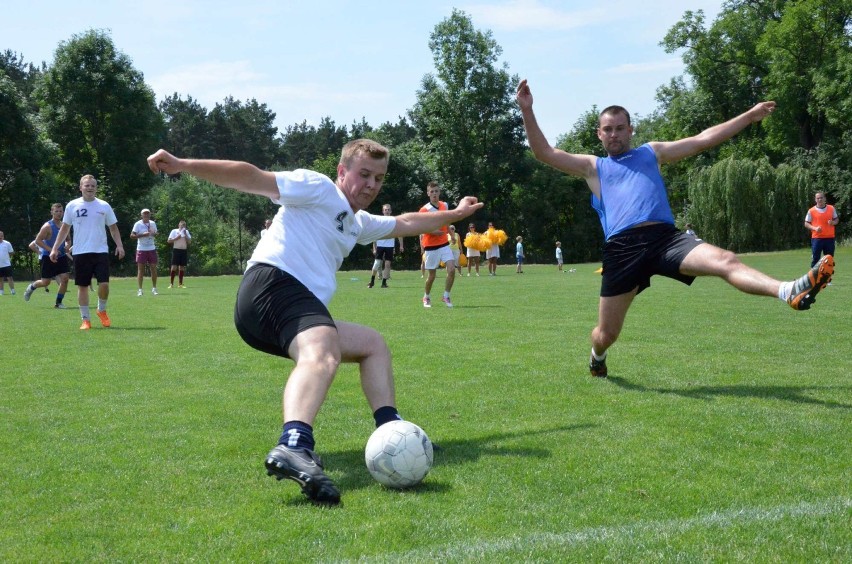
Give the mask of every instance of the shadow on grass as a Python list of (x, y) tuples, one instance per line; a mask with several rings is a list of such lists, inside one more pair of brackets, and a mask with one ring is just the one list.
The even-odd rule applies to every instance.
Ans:
[[(595, 427), (591, 424), (578, 424), (537, 430), (508, 432), (451, 441), (434, 440), (441, 447), (434, 454), (434, 467), (466, 463), (476, 461), (485, 456), (501, 456), (546, 458), (550, 456), (550, 451), (542, 448), (514, 447), (498, 444), (504, 441), (539, 435), (558, 434)], [(344, 493), (366, 487), (374, 487), (376, 483), (366, 470), (363, 449), (321, 454), (326, 468)], [(392, 493), (418, 495), (451, 491), (450, 485), (426, 478), (426, 481), (415, 487)]]
[(132, 331), (161, 331), (166, 330), (171, 328), (162, 326), (139, 326), (135, 327), (121, 326), (117, 326), (113, 325), (113, 326), (104, 329), (111, 332)]
[(848, 391), (851, 387), (827, 386), (752, 386), (748, 385), (738, 386), (703, 386), (679, 389), (653, 388), (634, 383), (620, 377), (610, 376), (607, 380), (626, 390), (642, 392), (652, 392), (662, 394), (671, 394), (694, 399), (710, 400), (715, 396), (748, 397), (789, 401), (795, 403), (818, 405), (830, 408), (847, 409), (852, 409), (852, 405), (831, 401), (818, 400), (805, 394), (810, 390), (822, 390), (843, 389)]

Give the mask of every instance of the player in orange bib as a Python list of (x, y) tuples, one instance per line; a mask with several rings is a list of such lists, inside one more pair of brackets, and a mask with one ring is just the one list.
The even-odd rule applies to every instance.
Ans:
[(839, 222), (838, 214), (834, 206), (827, 204), (825, 192), (816, 192), (815, 197), (815, 205), (808, 210), (804, 223), (805, 227), (811, 231), (812, 259), (811, 268), (819, 261), (822, 255), (835, 255), (835, 227)]
[[(446, 265), (447, 275), (442, 300), (447, 307), (453, 307), (450, 295), (455, 276), (455, 259), (449, 245), (448, 232), (448, 226), (445, 225), (435, 231), (423, 234), (421, 238), (421, 244), (425, 254), (425, 268), (427, 272), (424, 293), (422, 300), (424, 308), (431, 308), (430, 292), (435, 279), (437, 269), (442, 261)], [(437, 182), (433, 181), (428, 183), (426, 191), (430, 201), (418, 211), (424, 213), (449, 210), (447, 203), (440, 201), (441, 188)]]

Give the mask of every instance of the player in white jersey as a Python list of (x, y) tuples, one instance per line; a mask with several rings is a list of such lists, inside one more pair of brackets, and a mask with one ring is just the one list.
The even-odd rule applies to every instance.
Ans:
[(137, 296), (141, 297), (143, 293), (142, 288), (145, 269), (147, 264), (152, 278), (152, 295), (158, 295), (157, 286), (157, 268), (158, 258), (156, 249), (155, 238), (158, 232), (156, 222), (151, 219), (151, 211), (147, 208), (140, 211), (141, 219), (135, 223), (129, 236), (137, 241), (136, 261), (137, 265)]
[(349, 142), (342, 150), (336, 181), (314, 171), (268, 172), (243, 162), (181, 159), (161, 150), (147, 158), (153, 172), (188, 173), (227, 188), (268, 197), (281, 206), (265, 236), (259, 241), (241, 283), (235, 309), (235, 322), (238, 332), (249, 345), (270, 354), (291, 358), (296, 362), (286, 382), (283, 399), (284, 430), (278, 444), (264, 460), (269, 475), (298, 481), (304, 494), (316, 503), (337, 504), (341, 498), (338, 488), (323, 471), (322, 462), (314, 452), (313, 423), (331, 385), (340, 362), (356, 362), (360, 367), (362, 386), (377, 425), (401, 418), (397, 412), (390, 353), (383, 337), (370, 327), (332, 319), (327, 307), (336, 288), (335, 273), (356, 243), (367, 244), (377, 240), (422, 234), (467, 217), (483, 206), (473, 197), (463, 198), (456, 209), (426, 214), (410, 213), (394, 217), (373, 215), (364, 211), (378, 196), (387, 171), (389, 151), (374, 141), (362, 139)]
[(66, 239), (73, 226), (74, 233), (74, 244), (73, 249), (75, 268), (75, 281), (82, 320), (81, 330), (91, 329), (88, 289), (94, 276), (98, 282), (98, 299), (97, 314), (104, 328), (112, 324), (106, 310), (109, 293), (109, 251), (105, 228), (109, 230), (111, 236), (116, 246), (115, 255), (121, 260), (125, 254), (115, 214), (109, 203), (96, 197), (97, 189), (97, 180), (91, 175), (84, 175), (80, 181), (81, 197), (71, 201), (66, 205), (60, 229), (50, 253), (50, 261), (56, 262)]

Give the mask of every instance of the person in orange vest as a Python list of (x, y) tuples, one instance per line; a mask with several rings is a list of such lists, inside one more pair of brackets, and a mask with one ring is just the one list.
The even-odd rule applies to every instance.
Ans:
[(811, 232), (812, 261), (811, 268), (819, 261), (822, 255), (835, 255), (835, 227), (839, 222), (838, 214), (834, 206), (827, 204), (825, 192), (816, 192), (815, 197), (815, 205), (808, 210), (805, 219), (804, 224)]
[[(437, 269), (442, 261), (446, 265), (447, 275), (442, 301), (448, 307), (453, 307), (450, 295), (455, 276), (455, 259), (449, 245), (448, 233), (449, 233), (448, 225), (443, 225), (439, 229), (422, 235), (421, 240), (421, 247), (424, 252), (424, 265), (427, 275), (422, 302), (425, 308), (431, 308), (430, 292), (435, 279)], [(441, 188), (437, 182), (433, 181), (428, 183), (426, 191), (430, 201), (418, 211), (424, 213), (448, 211), (448, 203), (440, 201)]]

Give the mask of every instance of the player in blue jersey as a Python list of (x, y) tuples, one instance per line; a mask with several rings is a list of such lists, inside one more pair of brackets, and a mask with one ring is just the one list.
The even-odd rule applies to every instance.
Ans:
[(33, 282), (26, 289), (24, 295), (25, 301), (29, 301), (34, 290), (43, 286), (46, 290), (52, 280), (56, 280), (59, 286), (54, 307), (58, 309), (65, 309), (63, 302), (70, 275), (70, 264), (67, 252), (70, 241), (66, 239), (65, 243), (59, 251), (56, 263), (52, 262), (49, 257), (51, 251), (61, 227), (64, 208), (62, 203), (54, 203), (51, 207), (51, 219), (42, 226), (34, 241), (36, 247), (39, 253), (39, 258), (41, 273), (41, 279)]
[(631, 145), (633, 130), (627, 110), (620, 106), (610, 106), (600, 113), (597, 134), (607, 154), (605, 158), (582, 154), (571, 154), (551, 146), (537, 123), (533, 110), (533, 96), (526, 80), (521, 80), (517, 90), (517, 97), (530, 147), (537, 159), (567, 174), (584, 178), (592, 194), (592, 205), (599, 215), (605, 236), (598, 324), (591, 333), (592, 348), (589, 367), (593, 376), (606, 377), (606, 352), (619, 336), (628, 310), (636, 295), (649, 286), (651, 276), (658, 274), (678, 280), (688, 285), (698, 276), (718, 276), (742, 292), (765, 296), (776, 296), (797, 310), (809, 309), (817, 294), (830, 280), (834, 270), (834, 259), (827, 255), (807, 273), (793, 282), (781, 282), (742, 263), (733, 253), (681, 232), (676, 228), (659, 167), (697, 154), (729, 139), (751, 124), (764, 119), (775, 109), (775, 102), (761, 102), (733, 119), (709, 128), (694, 136), (670, 142), (651, 142), (634, 149)]

